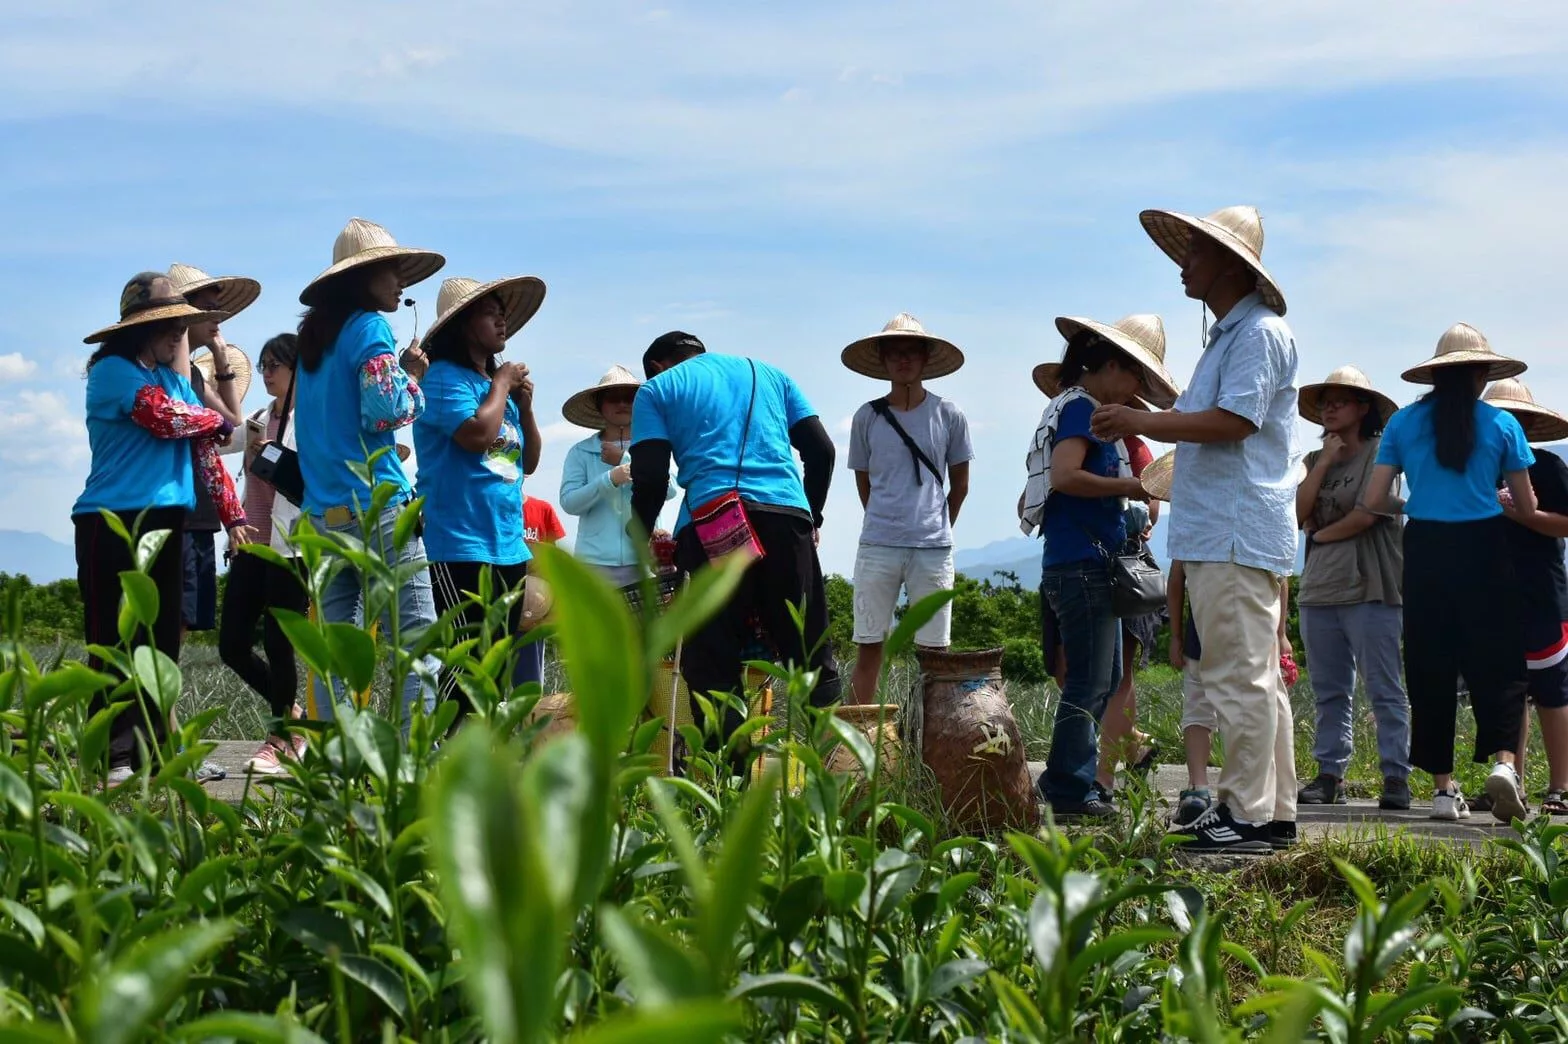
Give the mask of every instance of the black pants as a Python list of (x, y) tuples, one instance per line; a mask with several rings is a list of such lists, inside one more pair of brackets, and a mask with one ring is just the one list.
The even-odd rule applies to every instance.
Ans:
[[(690, 693), (743, 693), (743, 651), (749, 639), (748, 620), (755, 615), (784, 663), (799, 663), (821, 672), (810, 702), (823, 707), (840, 701), (841, 683), (827, 636), (828, 616), (823, 576), (812, 535), (811, 521), (793, 514), (759, 510), (748, 504), (748, 512), (765, 556), (752, 564), (730, 604), (685, 641), (681, 666)], [(676, 564), (688, 573), (708, 563), (694, 526), (688, 525), (677, 534)], [(724, 736), (728, 736), (745, 721), (742, 712), (733, 708), (726, 713)], [(798, 631), (789, 609), (790, 604), (801, 606), (805, 633)], [(700, 722), (700, 710), (693, 700), (693, 717)]]
[[(287, 720), (298, 695), (298, 680), (293, 647), (270, 610), (283, 609), (305, 614), (309, 602), (300, 574), (251, 554), (241, 553), (234, 558), (229, 571), (219, 628), (219, 650), (222, 661), (267, 702), (274, 719)], [(262, 648), (266, 657), (258, 654), (254, 646), (258, 621), (262, 628)]]
[(1516, 750), (1528, 683), (1513, 566), (1506, 544), (1506, 519), (1457, 523), (1410, 521), (1404, 531), (1403, 598), (1404, 655), (1412, 723), (1411, 764), (1433, 774), (1448, 774), (1453, 770), (1458, 683), (1461, 672), (1467, 683), (1476, 724), (1475, 762), (1484, 762), (1497, 752)]
[[(113, 647), (120, 644), (118, 625), (122, 586), (119, 573), (136, 569), (133, 552), (97, 513), (73, 516), (79, 588), (83, 604), (84, 634), (87, 643)], [(133, 637), (132, 647), (151, 644), (177, 662), (180, 656), (184, 581), (183, 560), (183, 508), (148, 509), (137, 530), (137, 512), (119, 512), (119, 518), (134, 536), (158, 530), (172, 531), (148, 570), (156, 586), (159, 600), (158, 614), (150, 635), (144, 627)], [(139, 739), (150, 748), (167, 738), (168, 721), (161, 713), (144, 714), (140, 700), (136, 700), (115, 718), (110, 728), (109, 761), (111, 767), (140, 765)], [(98, 693), (91, 702), (90, 713), (96, 713), (108, 705), (107, 693)], [(95, 656), (88, 663), (97, 670), (106, 668)], [(149, 700), (146, 710), (155, 711)]]
[[(527, 562), (503, 565), (474, 562), (430, 562), (429, 567), (433, 597), (438, 615), (443, 615), (455, 605), (465, 605), (456, 626), (456, 639), (460, 641), (477, 636), (479, 629), (484, 624), (486, 608), (465, 596), (464, 592), (478, 592), (480, 588), (480, 574), (485, 568), (492, 571), (492, 592), (497, 595), (518, 588), (527, 576)], [(462, 692), (449, 674), (442, 684), (442, 697), (458, 699), (459, 720), (471, 712), (472, 706), (467, 694)], [(523, 603), (520, 597), (514, 604), (508, 618), (508, 634), (520, 634)]]

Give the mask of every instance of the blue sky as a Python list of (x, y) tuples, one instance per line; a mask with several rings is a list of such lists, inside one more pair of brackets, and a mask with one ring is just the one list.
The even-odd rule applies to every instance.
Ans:
[[(1463, 319), (1532, 366), (1525, 378), (1546, 403), (1568, 410), (1558, 278), (1567, 268), (1568, 7), (1550, 3), (1487, 5), (1340, 2), (768, 4), (405, 2), (386, 0), (200, 5), (144, 17), (133, 5), (64, 1), (0, 13), (0, 274), (14, 298), (0, 314), (0, 526), (69, 538), (69, 510), (86, 473), (81, 336), (113, 319), (120, 286), (133, 272), (178, 261), (262, 280), (263, 298), (224, 329), (249, 350), (297, 321), (297, 291), (329, 261), (333, 236), (355, 214), (386, 224), (400, 241), (445, 252), (448, 276), (540, 275), (550, 287), (544, 307), (508, 350), (533, 368), (548, 445), (531, 490), (554, 500), (564, 448), (580, 433), (560, 421), (559, 404), (615, 362), (634, 365), (651, 337), (678, 326), (717, 350), (756, 355), (792, 371), (842, 445), (853, 409), (880, 390), (839, 366), (839, 349), (905, 309), (966, 349), (967, 368), (933, 386), (969, 412), (978, 453), (958, 543), (972, 547), (1012, 535), (1024, 446), (1044, 405), (1027, 374), (1061, 351), (1053, 317), (1157, 311), (1166, 318), (1172, 371), (1184, 381), (1199, 350), (1199, 312), (1135, 218), (1148, 205), (1205, 213), (1235, 202), (1260, 206), (1268, 235), (1264, 258), (1286, 291), (1306, 381), (1353, 361), (1402, 403), (1414, 394), (1397, 373), (1428, 355), (1445, 327)], [(822, 550), (829, 570), (850, 570), (860, 517), (849, 474), (838, 475)], [(438, 282), (413, 289), (428, 324)]]

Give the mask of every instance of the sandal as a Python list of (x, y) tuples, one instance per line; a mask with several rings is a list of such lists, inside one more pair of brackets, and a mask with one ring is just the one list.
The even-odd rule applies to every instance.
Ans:
[(1555, 816), (1568, 816), (1568, 799), (1565, 799), (1565, 791), (1558, 789), (1547, 790), (1539, 808), (1543, 814)]
[(1129, 766), (1131, 772), (1138, 775), (1146, 775), (1150, 773), (1156, 764), (1159, 753), (1159, 747), (1150, 740), (1137, 760)]

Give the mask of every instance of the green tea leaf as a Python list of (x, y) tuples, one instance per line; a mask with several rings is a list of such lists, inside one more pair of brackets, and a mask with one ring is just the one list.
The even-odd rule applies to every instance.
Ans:
[(327, 623), (324, 627), (325, 638), (333, 667), (332, 674), (347, 681), (352, 692), (359, 692), (368, 688), (374, 680), (376, 665), (376, 650), (375, 639), (366, 631), (351, 623)]
[(345, 975), (368, 989), (402, 1020), (407, 1018), (409, 1001), (402, 979), (394, 969), (373, 957), (357, 954), (344, 954), (338, 958), (338, 965)]
[(917, 633), (947, 605), (956, 595), (956, 590), (948, 589), (931, 594), (909, 606), (884, 644), (885, 662), (891, 663), (906, 652), (914, 643)]
[(772, 906), (772, 915), (775, 931), (785, 943), (792, 942), (822, 907), (825, 897), (823, 877), (816, 875), (794, 879), (780, 894)]
[(153, 627), (158, 617), (160, 599), (156, 583), (152, 578), (144, 573), (130, 570), (119, 573), (124, 601), (129, 605), (133, 617), (140, 626), (147, 628)]
[(970, 959), (958, 959), (949, 961), (937, 967), (931, 975), (926, 987), (927, 995), (933, 999), (941, 999), (949, 993), (961, 988), (983, 975), (991, 968), (985, 961)]
[(746, 917), (748, 904), (758, 885), (772, 825), (773, 797), (778, 784), (779, 772), (776, 766), (768, 769), (762, 778), (751, 786), (723, 831), (724, 847), (714, 870), (708, 905), (700, 917), (700, 931), (709, 964), (719, 981), (727, 981), (736, 950), (735, 937)]
[(680, 640), (695, 633), (729, 603), (751, 563), (735, 556), (718, 566), (699, 570), (690, 576), (686, 586), (663, 612), (656, 615), (649, 626), (647, 654), (654, 662), (669, 654)]
[(729, 994), (730, 999), (777, 998), (813, 1004), (846, 1019), (854, 1019), (854, 1009), (846, 999), (818, 980), (800, 975), (788, 973), (776, 973), (757, 976), (742, 976), (741, 981)]
[(183, 991), (191, 972), (234, 935), (235, 927), (226, 921), (200, 923), (164, 932), (118, 956), (104, 973), (85, 980), (78, 1026), (84, 1040), (92, 1044), (126, 1044), (141, 1038), (144, 1028), (161, 1017)]
[(322, 631), (304, 615), (284, 609), (272, 609), (273, 614), (290, 643), (305, 662), (318, 677), (329, 677), (332, 673), (332, 654), (326, 638)]
[(688, 1003), (648, 1012), (639, 1009), (605, 1021), (577, 1039), (582, 1044), (666, 1044), (677, 1039), (684, 1044), (713, 1044), (730, 1039), (731, 1034), (740, 1032), (744, 1024), (742, 1013), (726, 1002), (708, 1001)]
[(179, 1040), (206, 1042), (225, 1038), (255, 1044), (327, 1044), (322, 1038), (307, 1028), (282, 1016), (235, 1011), (223, 1011), (171, 1028), (170, 1032)]
[(138, 682), (161, 714), (168, 715), (178, 700), (182, 689), (182, 679), (180, 669), (174, 661), (159, 649), (149, 645), (137, 646), (133, 653), (133, 664)]
[(657, 1009), (712, 995), (716, 981), (711, 971), (699, 964), (696, 955), (685, 949), (668, 933), (658, 926), (635, 919), (614, 906), (604, 905), (598, 913), (604, 940), (631, 986), (638, 1008)]
[(4, 761), (0, 761), (0, 797), (12, 806), (23, 821), (31, 822), (34, 812), (34, 802), (32, 792), (27, 781)]
[(865, 889), (867, 882), (866, 876), (862, 871), (845, 869), (831, 872), (824, 878), (823, 887), (825, 897), (831, 906), (839, 913), (847, 912), (853, 907)]
[(28, 934), (35, 947), (43, 947), (45, 935), (43, 923), (35, 912), (12, 899), (0, 897), (0, 910), (4, 911), (16, 925)]

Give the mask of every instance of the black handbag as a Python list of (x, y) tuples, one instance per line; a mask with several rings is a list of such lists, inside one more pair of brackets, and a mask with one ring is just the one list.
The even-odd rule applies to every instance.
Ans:
[(296, 507), (302, 507), (305, 493), (305, 485), (297, 452), (284, 446), (283, 441), (292, 411), (294, 387), (291, 379), (277, 436), (252, 458), (247, 469), (250, 475), (272, 485), (279, 494)]
[(1106, 556), (1113, 611), (1119, 619), (1135, 618), (1159, 611), (1167, 602), (1167, 588), (1166, 577), (1146, 543), (1140, 539), (1136, 551)]

